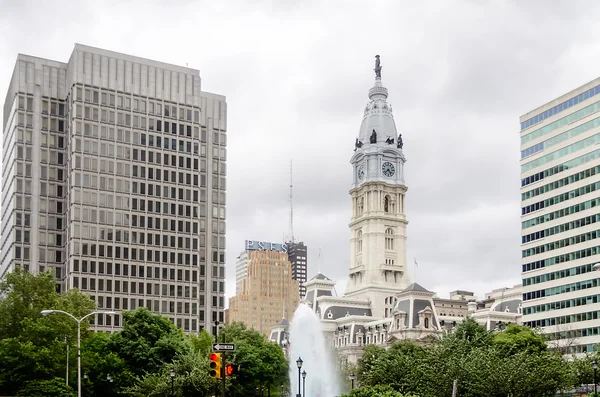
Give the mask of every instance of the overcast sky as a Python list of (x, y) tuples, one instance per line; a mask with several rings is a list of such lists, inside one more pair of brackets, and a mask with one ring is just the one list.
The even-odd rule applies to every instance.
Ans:
[(415, 280), (443, 296), (455, 289), (473, 290), (480, 298), (486, 291), (520, 283), (519, 116), (600, 75), (600, 3), (593, 1), (490, 1), (316, 0), (162, 1), (62, 1), (0, 0), (0, 98), (4, 98), (18, 52), (67, 62), (75, 42), (199, 69), (204, 90), (228, 97), (228, 148), (227, 249), (228, 297), (235, 292), (235, 259), (248, 239), (280, 242), (288, 232), (289, 159), (293, 159), (295, 236), (309, 246), (309, 279), (319, 270), (339, 282), (337, 292), (343, 294), (349, 262), (350, 185), (353, 172), (349, 162), (373, 78), (374, 55), (381, 55), (383, 84), (388, 88), (398, 131), (403, 134), (406, 165), (409, 268), (412, 276), (413, 257), (419, 262)]

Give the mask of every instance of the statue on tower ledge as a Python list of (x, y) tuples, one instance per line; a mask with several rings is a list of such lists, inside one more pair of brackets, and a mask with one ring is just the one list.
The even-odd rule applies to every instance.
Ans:
[(363, 145), (362, 141), (361, 141), (357, 138), (356, 137), (355, 148), (355, 152), (356, 150), (356, 149), (361, 148)]
[(375, 69), (374, 69), (376, 76), (376, 78), (381, 78), (381, 73), (382, 67), (380, 64), (380, 57), (381, 56), (377, 55), (374, 57), (376, 58), (375, 65)]
[(401, 135), (400, 133), (398, 137), (397, 148), (398, 148), (402, 149), (403, 147), (402, 133)]
[(374, 128), (373, 131), (370, 137), (370, 143), (373, 144), (377, 142), (377, 134)]

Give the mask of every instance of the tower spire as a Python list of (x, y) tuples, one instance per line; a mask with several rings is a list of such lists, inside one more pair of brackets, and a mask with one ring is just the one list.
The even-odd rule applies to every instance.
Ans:
[(290, 242), (293, 243), (295, 242), (294, 234), (293, 221), (293, 189), (292, 168), (292, 160), (290, 160), (290, 175), (289, 196), (289, 234)]

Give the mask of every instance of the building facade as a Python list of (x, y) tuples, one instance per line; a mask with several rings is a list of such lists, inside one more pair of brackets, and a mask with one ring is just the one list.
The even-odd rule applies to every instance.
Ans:
[(600, 203), (600, 150), (597, 145), (600, 141), (600, 79), (596, 79), (520, 117), (521, 161), (522, 282), (523, 288), (523, 321), (527, 326), (540, 327), (568, 353), (589, 353), (600, 340), (600, 310), (598, 290), (600, 275), (593, 270), (593, 265), (600, 261), (600, 232), (596, 224), (600, 219), (597, 208)]
[(236, 294), (240, 293), (242, 280), (244, 280), (248, 275), (248, 266), (250, 259), (250, 252), (255, 251), (264, 251), (266, 250), (282, 252), (287, 254), (289, 248), (287, 244), (275, 243), (259, 240), (245, 240), (245, 248), (236, 259)]
[(282, 318), (290, 318), (299, 303), (299, 294), (298, 281), (292, 279), (292, 270), (287, 253), (274, 250), (266, 250), (262, 251), (250, 250), (248, 253), (247, 276), (241, 280), (239, 293), (229, 299), (228, 318), (229, 322), (241, 322), (269, 337), (271, 327)]
[(224, 96), (201, 92), (201, 79), (197, 70), (76, 44), (68, 62), (63, 63), (26, 55), (18, 55), (4, 107), (0, 277), (20, 266), (33, 272), (53, 270), (60, 291), (76, 288), (91, 295), (101, 309), (117, 311), (116, 317), (98, 315), (95, 319), (96, 329), (111, 330), (121, 325), (120, 311), (144, 307), (164, 315), (187, 332), (196, 332), (216, 321), (224, 322), (226, 155), (227, 110)]
[(292, 242), (286, 242), (288, 249), (288, 255), (292, 268), (292, 279), (299, 281), (299, 288), (300, 298), (303, 299), (306, 294), (306, 288), (304, 284), (307, 282), (307, 246), (302, 242)]

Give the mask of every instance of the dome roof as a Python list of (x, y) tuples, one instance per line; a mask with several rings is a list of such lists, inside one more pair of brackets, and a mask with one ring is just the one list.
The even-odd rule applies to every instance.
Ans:
[(370, 138), (374, 130), (376, 133), (376, 144), (385, 144), (386, 139), (396, 139), (398, 135), (392, 112), (392, 107), (387, 103), (388, 91), (381, 83), (381, 78), (377, 77), (374, 85), (369, 91), (369, 102), (364, 110), (364, 114), (359, 133), (358, 139), (365, 145), (371, 145)]

